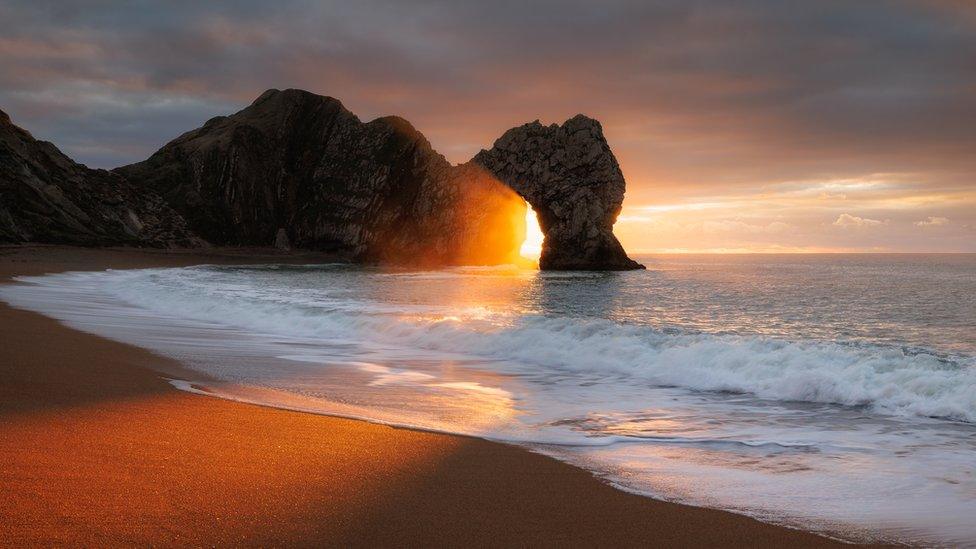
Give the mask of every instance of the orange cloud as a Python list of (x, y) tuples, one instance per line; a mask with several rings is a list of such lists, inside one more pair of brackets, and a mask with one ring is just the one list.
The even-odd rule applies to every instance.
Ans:
[(918, 227), (926, 227), (947, 225), (949, 223), (949, 219), (945, 217), (935, 217), (931, 216), (924, 220), (915, 222), (914, 225)]
[(883, 226), (888, 221), (884, 221), (859, 217), (844, 213), (839, 216), (831, 225), (844, 228), (867, 228)]

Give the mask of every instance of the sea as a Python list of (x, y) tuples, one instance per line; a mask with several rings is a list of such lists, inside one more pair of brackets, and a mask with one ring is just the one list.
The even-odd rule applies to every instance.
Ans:
[(746, 255), (653, 255), (638, 257), (648, 270), (624, 272), (543, 272), (511, 266), (454, 268), (431, 271), (394, 270), (345, 264), (228, 266), (74, 272), (21, 278), (0, 288), (0, 298), (14, 306), (40, 312), (81, 330), (139, 346), (178, 360), (199, 376), (170, 380), (179, 389), (246, 402), (419, 429), (473, 436), (518, 445), (588, 470), (618, 488), (659, 499), (726, 510), (843, 539), (976, 547), (976, 255)]

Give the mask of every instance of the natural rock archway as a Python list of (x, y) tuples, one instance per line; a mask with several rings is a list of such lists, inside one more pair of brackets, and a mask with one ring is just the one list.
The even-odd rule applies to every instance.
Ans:
[(527, 201), (536, 211), (545, 239), (540, 260), (540, 269), (624, 270), (642, 267), (627, 256), (612, 230), (624, 197), (625, 181), (597, 121), (580, 115), (560, 125), (542, 126), (538, 121), (510, 130), (470, 162), (455, 167), (433, 149), (425, 137), (405, 120), (391, 115), (363, 123), (337, 100), (300, 90), (268, 90), (242, 111), (213, 119), (171, 141), (145, 161), (106, 172), (77, 165), (49, 144), (36, 141), (0, 112), (0, 223), (0, 242), (42, 241), (102, 245), (125, 244), (171, 246), (265, 246), (322, 251), (357, 262), (431, 266), (511, 263), (518, 260)]
[(613, 233), (612, 228), (621, 209), (625, 190), (625, 181), (618, 164), (604, 137), (600, 122), (582, 115), (578, 115), (561, 125), (542, 126), (538, 121), (509, 130), (498, 139), (491, 150), (482, 150), (473, 160), (522, 196), (536, 211), (545, 237), (539, 268), (550, 270), (622, 270), (642, 268), (640, 264), (630, 259)]

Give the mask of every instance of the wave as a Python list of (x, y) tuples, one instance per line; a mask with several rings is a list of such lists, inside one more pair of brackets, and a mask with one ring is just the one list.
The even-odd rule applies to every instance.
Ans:
[[(484, 359), (508, 361), (543, 372), (579, 373), (634, 384), (680, 387), (693, 390), (747, 393), (764, 399), (864, 406), (881, 413), (935, 417), (976, 423), (976, 364), (972, 357), (945, 358), (929, 352), (896, 347), (809, 341), (791, 341), (745, 336), (683, 333), (598, 319), (530, 316), (516, 316), (503, 322), (480, 315), (417, 314), (416, 309), (397, 315), (389, 304), (368, 303), (346, 297), (309, 299), (304, 292), (289, 299), (280, 292), (228, 286), (216, 293), (207, 278), (194, 284), (178, 270), (121, 272), (104, 283), (106, 290), (129, 302), (157, 311), (279, 335), (389, 344), (407, 348), (476, 356)], [(188, 278), (207, 276), (199, 272)]]
[(476, 311), (450, 311), (443, 307), (392, 305), (339, 294), (309, 296), (307, 292), (230, 284), (211, 268), (193, 268), (68, 274), (20, 280), (52, 284), (55, 277), (68, 277), (99, 286), (101, 290), (132, 304), (169, 315), (227, 325), (276, 336), (387, 345), (512, 363), (535, 373), (579, 374), (619, 383), (750, 394), (764, 399), (863, 406), (880, 413), (942, 418), (976, 423), (976, 361), (971, 357), (948, 358), (922, 350), (886, 346), (841, 344), (836, 342), (792, 341), (748, 336), (687, 333), (602, 319), (511, 315), (502, 319)]
[(563, 319), (531, 319), (520, 327), (489, 337), (485, 343), (464, 333), (468, 347), (552, 368), (620, 375), (651, 384), (676, 386), (699, 390), (747, 393), (768, 399), (867, 406), (882, 412), (946, 418), (972, 422), (976, 419), (976, 370), (970, 360), (963, 364), (925, 353), (909, 352), (899, 348), (869, 346), (855, 347), (833, 343), (779, 341), (756, 337), (666, 334), (645, 327), (625, 326), (605, 321), (570, 321)]

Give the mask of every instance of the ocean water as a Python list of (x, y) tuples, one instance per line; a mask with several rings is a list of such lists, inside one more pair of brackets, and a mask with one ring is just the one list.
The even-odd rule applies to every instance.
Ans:
[(417, 272), (334, 265), (227, 267), (223, 266), (72, 273), (20, 278), (16, 284), (0, 287), (0, 300), (61, 319), (76, 328), (148, 348), (182, 361), (202, 376), (173, 382), (179, 388), (250, 402), (474, 436), (518, 444), (586, 468), (620, 488), (663, 499), (730, 510), (770, 521), (828, 533), (845, 539), (976, 546), (976, 268), (976, 255), (681, 256), (642, 256), (649, 270), (618, 273), (543, 273), (511, 267), (465, 268)]

